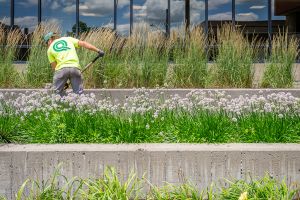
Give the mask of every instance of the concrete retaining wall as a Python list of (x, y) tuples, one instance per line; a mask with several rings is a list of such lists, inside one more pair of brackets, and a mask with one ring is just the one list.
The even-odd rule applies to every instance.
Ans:
[(189, 180), (195, 183), (201, 188), (208, 186), (212, 181), (216, 181), (225, 178), (229, 179), (238, 178), (236, 179), (246, 178), (250, 174), (253, 176), (263, 176), (268, 171), (274, 178), (285, 179), (288, 184), (295, 182), (300, 182), (300, 144), (231, 144), (217, 145), (195, 144), (135, 144), (125, 145), (83, 144), (60, 144), (58, 145), (4, 145), (0, 146), (0, 194), (4, 195), (9, 199), (13, 199), (14, 195), (25, 180), (28, 178), (43, 180), (47, 180), (53, 172), (55, 167), (62, 162), (64, 163), (62, 167), (61, 172), (69, 178), (75, 176), (84, 177), (98, 177), (102, 175), (106, 166), (112, 166), (116, 167), (121, 178), (127, 178), (131, 170), (135, 171), (140, 178), (146, 172), (146, 178), (152, 183), (156, 185), (161, 185), (165, 182), (177, 184)]

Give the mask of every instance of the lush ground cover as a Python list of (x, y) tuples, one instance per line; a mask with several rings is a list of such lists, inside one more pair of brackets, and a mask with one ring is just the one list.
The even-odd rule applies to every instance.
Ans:
[[(57, 171), (53, 175), (48, 181), (42, 182), (39, 180), (26, 180), (16, 195), (16, 200), (26, 199), (28, 200), (39, 199), (44, 200), (49, 199), (57, 199), (61, 200), (66, 199), (70, 200), (81, 199), (91, 200), (98, 199), (106, 200), (117, 199), (122, 200), (135, 199), (164, 200), (249, 200), (258, 200), (262, 199), (275, 200), (296, 200), (300, 199), (300, 187), (295, 183), (287, 185), (284, 180), (280, 181), (266, 175), (262, 178), (256, 179), (251, 179), (247, 181), (243, 180), (221, 180), (227, 183), (226, 187), (219, 184), (212, 184), (206, 189), (201, 189), (189, 182), (176, 185), (167, 184), (163, 187), (156, 187), (144, 178), (138, 178), (133, 172), (127, 180), (120, 180), (116, 171), (112, 168), (107, 168), (103, 177), (95, 179), (90, 178), (86, 179), (82, 179), (75, 177), (69, 181)], [(145, 194), (145, 187), (150, 186), (150, 190)]]
[(248, 95), (232, 98), (223, 91), (211, 91), (195, 90), (183, 97), (176, 95), (167, 97), (159, 90), (137, 89), (133, 95), (120, 102), (107, 98), (97, 100), (94, 94), (78, 95), (70, 94), (62, 98), (56, 95), (43, 92), (37, 92), (21, 94), (0, 94), (0, 141), (6, 143), (10, 142), (19, 143), (155, 143), (245, 143), (255, 143), (259, 142), (272, 143), (300, 143), (300, 99), (295, 97), (288, 93), (274, 93), (266, 95), (262, 93), (252, 96)]
[[(185, 88), (222, 88), (227, 87), (251, 88), (253, 84), (253, 63), (264, 62), (266, 66), (263, 81), (259, 86), (264, 87), (282, 88), (291, 87), (293, 83), (293, 65), (296, 61), (299, 54), (299, 41), (288, 32), (274, 34), (271, 47), (268, 40), (264, 41), (259, 39), (255, 35), (245, 36), (242, 30), (229, 24), (225, 24), (217, 28), (216, 32), (209, 31), (208, 35), (200, 26), (191, 27), (187, 35), (184, 26), (172, 29), (170, 36), (166, 37), (164, 33), (155, 29), (146, 24), (142, 23), (135, 25), (131, 36), (123, 36), (107, 28), (92, 29), (91, 31), (80, 34), (79, 39), (87, 41), (104, 50), (106, 53), (104, 58), (96, 62), (94, 66), (84, 74), (85, 88), (125, 88), (140, 87), (155, 88), (156, 86), (172, 88), (176, 87)], [(0, 87), (38, 88), (45, 87), (45, 83), (50, 83), (53, 75), (47, 57), (47, 48), (42, 40), (42, 36), (49, 31), (61, 33), (61, 28), (55, 24), (42, 22), (29, 37), (22, 37), (21, 31), (13, 30), (7, 30), (0, 27)], [(23, 73), (17, 73), (13, 66), (13, 62), (18, 54), (18, 46), (26, 40), (31, 47), (28, 51), (27, 68)], [(82, 67), (90, 62), (96, 54), (85, 49), (79, 49), (78, 54)]]

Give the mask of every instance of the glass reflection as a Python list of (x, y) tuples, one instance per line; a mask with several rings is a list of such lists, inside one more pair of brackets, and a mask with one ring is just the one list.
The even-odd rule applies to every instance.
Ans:
[(133, 13), (134, 29), (137, 24), (145, 23), (148, 26), (153, 30), (165, 31), (166, 27), (166, 20), (167, 14), (166, 16), (166, 11), (168, 7), (167, 4), (167, 0), (134, 0), (133, 3), (134, 3), (133, 8)]
[(0, 0), (0, 24), (10, 25), (10, 0)]
[(190, 15), (191, 25), (196, 25), (203, 24), (205, 20), (205, 1), (203, 0), (191, 0), (190, 6), (191, 10), (190, 11)]
[(28, 33), (33, 32), (35, 28), (38, 23), (38, 16), (37, 18), (38, 12), (38, 0), (25, 0), (21, 1), (16, 1), (15, 4), (15, 17), (14, 22), (24, 33)]
[[(217, 21), (232, 20), (232, 0), (208, 0), (208, 20), (211, 21)], [(245, 1), (249, 1), (247, 0), (242, 0)]]
[(127, 36), (129, 35), (130, 25), (130, 1), (128, 0), (118, 0), (117, 11), (117, 30), (121, 35), (125, 35)]
[[(84, 32), (87, 31), (92, 28), (101, 27), (108, 27), (112, 29), (113, 29), (114, 6), (114, 1), (112, 0), (103, 0), (99, 1), (91, 0), (80, 0), (79, 10), (80, 16), (80, 22), (79, 26), (80, 32)], [(72, 31), (75, 33), (76, 29)]]
[(268, 1), (266, 0), (236, 0), (236, 20), (239, 21), (264, 21), (268, 19)]
[(45, 21), (49, 23), (52, 23), (60, 25), (61, 29), (63, 35), (67, 34), (71, 34), (73, 33), (72, 28), (76, 23), (76, 1), (74, 0), (43, 0), (42, 3), (42, 21)]
[(184, 26), (185, 22), (185, 0), (171, 0), (171, 10), (170, 14), (171, 18), (171, 29), (175, 28), (179, 28), (183, 26)]

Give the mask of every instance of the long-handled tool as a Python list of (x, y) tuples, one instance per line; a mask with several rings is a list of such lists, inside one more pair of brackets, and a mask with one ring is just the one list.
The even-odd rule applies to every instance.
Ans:
[[(81, 72), (82, 73), (85, 71), (91, 66), (101, 57), (103, 57), (103, 55), (99, 54), (98, 53), (97, 57), (96, 57), (82, 69)], [(69, 81), (65, 83), (64, 90), (68, 89), (70, 84)]]

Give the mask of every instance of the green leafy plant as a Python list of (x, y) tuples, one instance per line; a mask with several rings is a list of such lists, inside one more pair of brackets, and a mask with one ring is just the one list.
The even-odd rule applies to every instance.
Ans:
[[(85, 179), (74, 177), (68, 181), (66, 177), (60, 174), (59, 169), (64, 165), (60, 164), (49, 179), (43, 182), (42, 180), (26, 180), (22, 185), (16, 194), (16, 200), (26, 199), (29, 200), (41, 200), (64, 199), (69, 200), (82, 199), (91, 200), (98, 199), (109, 200), (114, 199), (127, 200), (131, 199), (168, 200), (178, 199), (179, 200), (226, 200), (230, 199), (235, 200), (245, 200), (252, 199), (257, 200), (261, 199), (278, 200), (294, 200), (299, 199), (300, 190), (299, 185), (295, 184), (287, 185), (284, 180), (278, 180), (267, 174), (264, 177), (250, 178), (250, 180), (227, 180), (227, 187), (213, 183), (205, 189), (201, 190), (188, 181), (184, 183), (176, 184), (166, 183), (160, 187), (154, 185), (143, 178), (139, 178), (132, 172), (127, 179), (121, 179), (120, 175), (114, 167), (106, 167), (102, 178), (94, 178), (89, 177)], [(150, 190), (146, 189), (145, 187), (149, 188)], [(2, 197), (3, 200), (6, 198)], [(27, 191), (25, 195), (25, 190)]]
[(80, 191), (83, 199), (104, 199), (102, 200), (118, 199), (123, 200), (134, 199), (136, 200), (141, 199), (140, 193), (142, 181), (136, 177), (136, 175), (132, 173), (129, 175), (128, 179), (123, 181), (119, 179), (117, 171), (111, 167), (107, 167), (104, 173), (104, 177), (96, 180), (88, 179), (83, 182), (87, 189), (81, 189)]
[[(65, 176), (60, 173), (60, 170), (63, 164), (62, 162), (56, 167), (54, 172), (49, 179), (44, 182), (41, 180), (35, 180), (27, 179), (22, 185), (18, 191), (16, 195), (16, 200), (26, 199), (29, 200), (50, 200), (55, 199), (59, 200), (68, 199), (68, 200), (77, 199), (81, 196), (79, 192), (83, 184), (83, 180), (76, 177), (72, 178), (69, 180)], [(25, 195), (25, 190), (27, 191)]]
[(299, 188), (293, 186), (289, 187), (284, 181), (279, 182), (279, 181), (267, 174), (263, 178), (252, 179), (249, 181), (244, 180), (228, 181), (230, 187), (226, 188), (222, 188), (220, 196), (220, 199), (239, 199), (243, 200), (252, 199), (258, 200), (259, 199), (278, 200), (295, 199), (298, 191), (299, 193)]
[(281, 32), (274, 36), (274, 38), (272, 41), (272, 49), (271, 54), (267, 60), (268, 64), (263, 78), (262, 87), (282, 88), (291, 87), (293, 83), (293, 65), (299, 53), (298, 47), (299, 45), (299, 40), (293, 36), (289, 36), (288, 31), (281, 33)]

